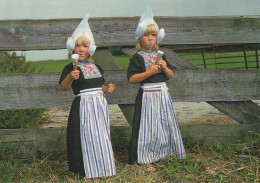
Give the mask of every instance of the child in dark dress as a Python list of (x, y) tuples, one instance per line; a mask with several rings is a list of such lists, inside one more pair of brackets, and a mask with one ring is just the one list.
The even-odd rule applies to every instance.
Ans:
[(63, 70), (59, 82), (62, 90), (66, 91), (72, 88), (75, 95), (75, 98), (72, 104), (69, 116), (67, 130), (67, 146), (69, 166), (69, 170), (82, 176), (89, 178), (112, 176), (116, 174), (114, 158), (110, 138), (110, 131), (108, 111), (108, 105), (106, 100), (103, 95), (103, 92), (112, 93), (114, 90), (114, 85), (111, 83), (106, 86), (104, 84), (103, 71), (100, 66), (94, 64), (91, 57), (94, 53), (96, 48), (93, 36), (88, 24), (88, 15), (81, 22), (67, 42), (67, 49), (76, 55), (76, 62), (68, 64)]
[(166, 58), (161, 51), (158, 50), (158, 43), (164, 38), (164, 29), (159, 29), (153, 18), (152, 10), (148, 7), (147, 7), (142, 15), (136, 30), (135, 36), (138, 41), (137, 47), (138, 52), (133, 55), (130, 62), (127, 73), (128, 81), (130, 83), (140, 83), (141, 87), (138, 92), (136, 99), (131, 142), (129, 155), (129, 160), (131, 164), (135, 162), (139, 164), (145, 164), (145, 171), (154, 171), (156, 170), (151, 163), (169, 155), (174, 155), (178, 158), (182, 159), (186, 156), (176, 118), (174, 109), (171, 97), (166, 86), (165, 81), (173, 77), (174, 74), (172, 66), (167, 62)]

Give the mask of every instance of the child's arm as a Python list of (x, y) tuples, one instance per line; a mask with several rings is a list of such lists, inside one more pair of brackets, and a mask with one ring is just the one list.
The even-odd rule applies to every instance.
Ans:
[(80, 71), (78, 70), (74, 70), (73, 72), (72, 70), (60, 84), (60, 86), (63, 91), (68, 91), (71, 87), (71, 83), (72, 85), (73, 80), (75, 80), (79, 79), (79, 75)]
[(142, 81), (153, 75), (157, 73), (159, 68), (159, 65), (153, 64), (152, 64), (148, 70), (144, 72), (135, 74), (130, 77), (128, 81), (128, 82), (132, 84), (141, 82)]
[(114, 83), (113, 85), (111, 81), (106, 87), (103, 83), (102, 88), (102, 89), (104, 93), (113, 93), (114, 89)]
[(159, 61), (158, 63), (161, 67), (162, 71), (163, 71), (167, 78), (168, 79), (172, 78), (174, 76), (174, 72), (170, 69), (168, 68), (166, 62), (163, 60)]

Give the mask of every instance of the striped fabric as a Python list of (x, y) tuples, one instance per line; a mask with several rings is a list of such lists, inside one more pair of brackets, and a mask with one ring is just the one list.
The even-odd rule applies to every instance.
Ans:
[(80, 128), (81, 142), (85, 175), (88, 178), (92, 178), (108, 176), (112, 176), (116, 174), (114, 158), (112, 147), (110, 139), (110, 131), (108, 111), (108, 107), (107, 102), (104, 96), (101, 88), (94, 89), (90, 89), (81, 91), (80, 112), (80, 117), (81, 121)]
[(143, 93), (142, 106), (140, 126), (138, 140), (138, 163), (151, 163), (169, 155), (174, 155), (180, 159), (184, 159), (186, 156), (177, 122), (175, 113), (173, 105), (165, 83), (157, 83), (155, 84), (145, 84), (142, 87), (144, 91)]

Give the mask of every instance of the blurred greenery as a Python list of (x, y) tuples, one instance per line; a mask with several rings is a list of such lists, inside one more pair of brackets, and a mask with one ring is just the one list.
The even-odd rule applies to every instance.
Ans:
[(53, 72), (61, 72), (64, 67), (71, 62), (68, 60), (50, 60), (48, 61), (41, 61), (29, 62), (31, 66), (32, 67), (36, 67), (34, 66), (38, 67), (43, 69), (39, 72), (46, 72), (44, 73)]

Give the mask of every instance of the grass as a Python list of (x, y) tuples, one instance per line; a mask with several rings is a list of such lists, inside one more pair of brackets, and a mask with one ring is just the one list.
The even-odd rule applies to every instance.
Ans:
[(61, 72), (64, 67), (68, 64), (69, 64), (69, 60), (51, 60), (47, 61), (43, 61), (31, 62), (30, 63), (32, 67), (34, 66), (38, 66), (36, 67), (39, 68), (40, 72), (47, 72), (45, 73), (52, 72)]
[[(244, 53), (242, 52), (234, 52), (218, 53), (214, 54), (211, 52), (206, 52), (204, 56), (207, 67), (207, 69), (222, 69), (229, 68), (234, 69), (236, 68), (245, 69), (246, 67), (244, 59)], [(201, 53), (194, 54), (181, 53), (183, 54), (179, 54), (185, 59), (189, 61), (203, 69), (204, 67)], [(247, 60), (248, 68), (256, 68), (257, 64), (256, 65), (256, 60), (255, 51), (247, 51), (246, 54), (247, 56)], [(220, 58), (222, 57), (234, 57), (232, 58)], [(259, 64), (260, 66), (260, 62), (259, 60)]]
[[(39, 72), (43, 72), (47, 73), (54, 72), (62, 72), (62, 70), (66, 65), (70, 63), (70, 61), (68, 60), (51, 60), (47, 61), (43, 61), (31, 62), (30, 61), (31, 67), (37, 66), (38, 69), (39, 67)], [(129, 57), (127, 56), (115, 56), (114, 58), (117, 64), (121, 70), (126, 70), (128, 66), (129, 62)]]
[(0, 161), (0, 182), (66, 182), (70, 183), (75, 182), (136, 182), (140, 183), (147, 182), (181, 182), (185, 183), (198, 182), (259, 182), (259, 157), (260, 134), (255, 132), (249, 132), (243, 139), (232, 145), (226, 146), (220, 142), (214, 145), (207, 145), (205, 139), (203, 139), (197, 142), (191, 141), (190, 137), (183, 138), (188, 154), (187, 158), (183, 160), (179, 160), (173, 157), (167, 157), (153, 164), (157, 169), (155, 173), (145, 172), (141, 165), (129, 165), (127, 162), (128, 155), (126, 146), (115, 152), (117, 174), (113, 177), (90, 179), (82, 179), (78, 181), (75, 174), (69, 172), (66, 151), (60, 154), (56, 153), (50, 155), (43, 159), (19, 160), (14, 160), (11, 155)]
[[(237, 69), (237, 68), (241, 69), (245, 69), (245, 64), (243, 54), (243, 52), (236, 52), (220, 53), (216, 53), (216, 55), (210, 52), (206, 52), (208, 53), (205, 53), (205, 57), (207, 66), (207, 69), (214, 69), (218, 68), (221, 69), (230, 68)], [(49, 60), (51, 61), (46, 61), (30, 62), (32, 66), (36, 66), (41, 69), (39, 72), (61, 72), (65, 65), (66, 65), (71, 61), (67, 60)], [(204, 67), (201, 53), (197, 53), (181, 53), (180, 56), (203, 69)], [(126, 70), (130, 61), (128, 56), (124, 55), (125, 56), (114, 56), (114, 58), (117, 64), (121, 70)], [(248, 51), (246, 52), (247, 56), (247, 62), (249, 69), (255, 69), (257, 65), (256, 66), (256, 62), (255, 51)], [(219, 58), (220, 57), (233, 57), (231, 56), (236, 56), (233, 58)], [(215, 60), (215, 56), (219, 59)], [(259, 64), (260, 66), (260, 62), (259, 60)]]
[(129, 64), (130, 61), (129, 56), (115, 56), (114, 58), (117, 64), (121, 70), (127, 70), (127, 68)]

